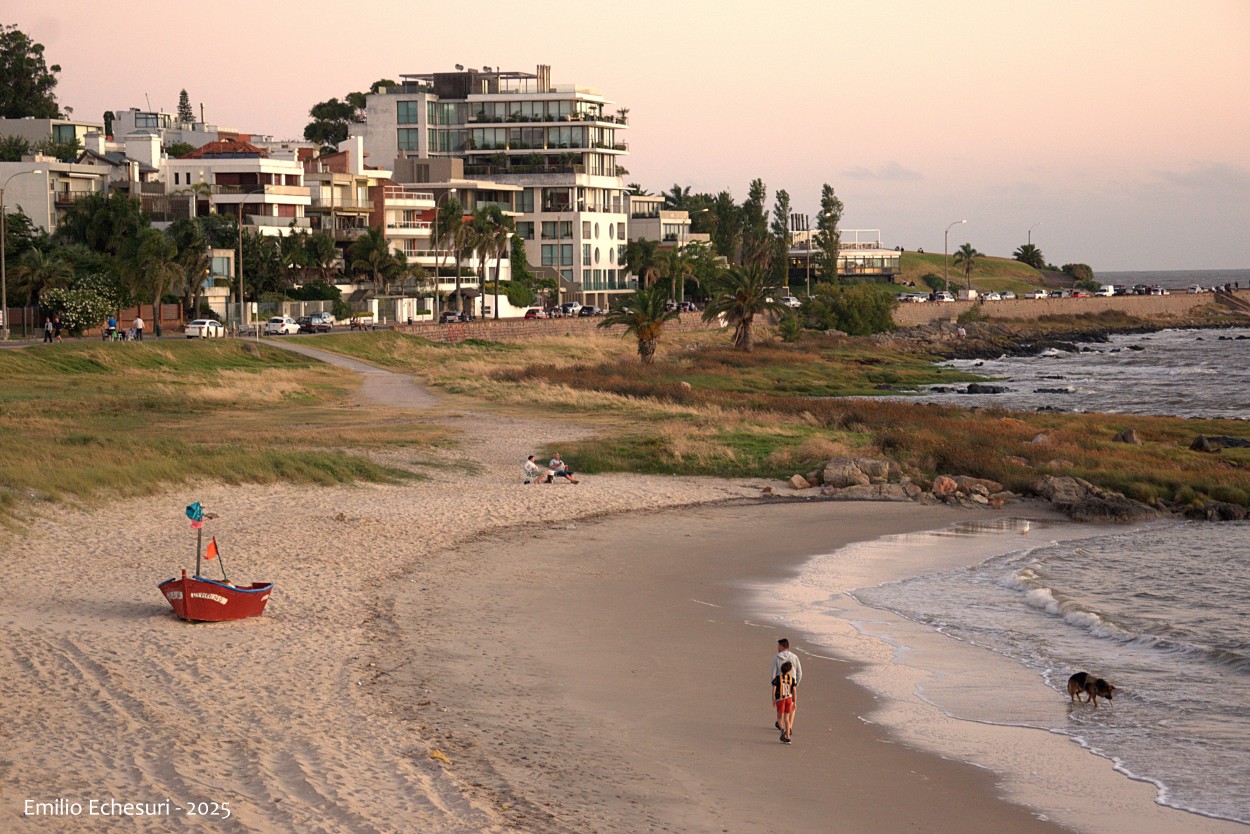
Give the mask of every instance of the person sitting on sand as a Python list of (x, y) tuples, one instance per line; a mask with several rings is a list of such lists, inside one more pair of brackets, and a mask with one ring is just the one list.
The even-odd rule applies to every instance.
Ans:
[(535, 483), (551, 482), (552, 471), (544, 470), (535, 462), (535, 456), (531, 454), (523, 465), (526, 484)]
[(547, 483), (552, 483), (555, 476), (563, 477), (571, 483), (575, 484), (579, 482), (574, 478), (574, 472), (568, 468), (557, 451), (549, 463), (548, 472)]

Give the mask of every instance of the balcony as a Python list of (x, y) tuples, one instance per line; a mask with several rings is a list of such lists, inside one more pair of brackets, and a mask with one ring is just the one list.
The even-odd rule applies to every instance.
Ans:
[(399, 185), (392, 185), (383, 187), (383, 198), (386, 203), (399, 203), (416, 202), (428, 204), (422, 207), (433, 207), (435, 199), (433, 192), (416, 190)]
[(374, 203), (367, 201), (336, 200), (328, 201), (314, 202), (308, 210), (324, 212), (331, 211), (336, 212), (341, 211), (353, 213), (363, 211), (367, 212), (374, 210)]
[(393, 232), (401, 234), (422, 234), (429, 235), (432, 230), (432, 223), (428, 221), (404, 220), (388, 220), (385, 227), (388, 232)]
[(54, 206), (61, 207), (69, 206), (85, 198), (97, 193), (95, 190), (70, 190), (68, 191), (57, 191), (53, 193)]

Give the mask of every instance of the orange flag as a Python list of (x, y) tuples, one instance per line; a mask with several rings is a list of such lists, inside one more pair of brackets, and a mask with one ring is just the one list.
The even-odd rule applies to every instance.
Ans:
[(207, 547), (205, 557), (208, 561), (214, 559), (219, 555), (217, 547), (214, 536)]

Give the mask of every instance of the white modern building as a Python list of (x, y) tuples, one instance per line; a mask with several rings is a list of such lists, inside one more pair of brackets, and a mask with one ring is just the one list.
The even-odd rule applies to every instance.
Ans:
[(180, 122), (176, 115), (163, 112), (131, 108), (115, 111), (110, 134), (120, 138), (136, 131), (150, 131), (159, 136), (163, 147), (178, 143), (185, 143), (197, 148), (215, 141), (231, 139), (259, 144), (272, 141), (272, 136), (244, 134), (233, 128), (207, 123), (202, 120), (190, 122)]
[(241, 216), (246, 224), (262, 234), (282, 235), (294, 230), (308, 231), (310, 224), (306, 212), (311, 203), (310, 188), (304, 184), (304, 167), (296, 158), (273, 158), (261, 149), (242, 141), (215, 141), (203, 146), (183, 158), (167, 160), (164, 165), (166, 193), (171, 196), (184, 195), (198, 204), (194, 215), (209, 213), (228, 213)]
[[(892, 282), (901, 272), (901, 250), (887, 248), (882, 244), (880, 229), (841, 229), (837, 265), (838, 276), (844, 278), (874, 279)], [(817, 257), (816, 230), (793, 232), (792, 244), (789, 253), (789, 271), (791, 286), (798, 286), (795, 279), (802, 279), (809, 275), (816, 275), (819, 271), (814, 262)]]
[(401, 75), (402, 85), (383, 89), (367, 97), (366, 122), (353, 130), (364, 137), (366, 153), (375, 159), (462, 157), (465, 176), (521, 187), (514, 202), (519, 235), (525, 240), (528, 261), (535, 267), (549, 267), (560, 275), (561, 295), (606, 307), (611, 295), (632, 290), (634, 284), (619, 264), (619, 251), (626, 239), (628, 220), (622, 176), (627, 173), (618, 161), (628, 150), (620, 135), (626, 127), (626, 110), (611, 111), (611, 104), (598, 90), (572, 85), (552, 85), (550, 66), (540, 64), (534, 73), (456, 68), (454, 72)]

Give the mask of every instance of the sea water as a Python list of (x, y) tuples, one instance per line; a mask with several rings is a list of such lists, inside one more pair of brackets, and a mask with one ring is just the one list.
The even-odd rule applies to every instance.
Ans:
[(1240, 419), (1250, 418), (1250, 327), (1213, 330), (1167, 330), (1151, 333), (1113, 335), (1108, 343), (1081, 345), (1079, 353), (1053, 350), (1034, 356), (1006, 356), (992, 360), (955, 360), (945, 365), (989, 377), (1010, 390), (1001, 394), (923, 393), (918, 400), (1021, 410), (1044, 408), (1129, 414)]
[[(796, 578), (770, 590), (774, 610), (787, 610), (817, 644), (846, 645), (834, 624), (851, 622), (860, 635), (889, 647), (880, 666), (918, 673), (907, 696), (943, 717), (960, 722), (1030, 728), (1064, 736), (1113, 762), (1123, 777), (1154, 784), (1157, 803), (1211, 817), (1250, 823), (1250, 523), (1162, 522), (1130, 529), (1062, 524), (1051, 530), (1036, 521), (1003, 518), (997, 522), (881, 539), (812, 558)], [(1105, 678), (1118, 687), (1111, 702), (1072, 704), (1066, 691), (1067, 677), (1080, 670)], [(912, 577), (859, 586), (873, 566)], [(925, 572), (923, 566), (957, 550), (966, 564)], [(1020, 780), (1031, 779), (1026, 755), (1016, 763)], [(869, 671), (861, 681), (873, 688), (874, 675)]]

